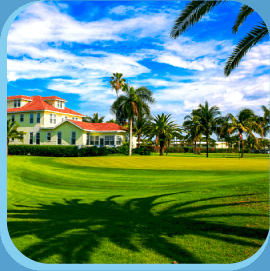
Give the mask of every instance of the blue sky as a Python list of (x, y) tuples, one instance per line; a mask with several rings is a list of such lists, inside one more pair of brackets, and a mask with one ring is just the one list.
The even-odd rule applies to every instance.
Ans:
[(228, 78), (224, 77), (223, 70), (226, 60), (237, 43), (261, 18), (255, 13), (241, 26), (237, 35), (232, 34), (231, 28), (241, 5), (236, 2), (224, 3), (213, 10), (200, 22), (176, 40), (170, 38), (170, 33), (173, 23), (187, 2), (183, 1), (116, 2), (69, 1), (57, 2), (48, 1), (33, 4), (20, 13), (11, 26), (8, 37), (8, 96), (21, 94), (31, 96), (36, 95), (47, 96), (56, 95), (68, 100), (67, 107), (89, 116), (96, 112), (105, 116), (107, 120), (113, 117), (110, 113), (110, 106), (117, 96), (111, 89), (109, 81), (112, 73), (118, 72), (123, 73), (129, 84), (135, 87), (145, 86), (153, 90), (157, 103), (151, 106), (152, 115), (164, 113), (171, 114), (180, 125), (184, 116), (188, 114), (201, 103), (208, 99), (209, 104), (219, 106), (224, 116), (228, 112), (235, 114), (242, 107), (250, 107), (258, 114), (262, 114), (260, 107), (268, 104), (269, 82), (269, 42), (268, 38), (252, 49)]

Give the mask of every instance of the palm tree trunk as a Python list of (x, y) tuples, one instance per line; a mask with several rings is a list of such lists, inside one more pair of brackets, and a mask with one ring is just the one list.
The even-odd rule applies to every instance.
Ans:
[(140, 145), (141, 135), (139, 133), (138, 136), (138, 142), (137, 146), (139, 149)]
[(163, 156), (164, 155), (164, 151), (165, 141), (161, 140), (163, 141), (160, 141), (160, 156)]
[(132, 118), (130, 118), (130, 126), (129, 141), (129, 156), (131, 156), (132, 152)]
[(196, 139), (195, 142), (195, 154), (197, 154), (196, 147), (197, 149), (196, 144)]
[(7, 138), (7, 156), (8, 154), (8, 148), (9, 142), (9, 138)]
[(241, 158), (245, 157), (244, 156), (244, 141), (242, 137), (242, 153)]
[(207, 155), (207, 159), (208, 157), (208, 134), (206, 137), (206, 145)]

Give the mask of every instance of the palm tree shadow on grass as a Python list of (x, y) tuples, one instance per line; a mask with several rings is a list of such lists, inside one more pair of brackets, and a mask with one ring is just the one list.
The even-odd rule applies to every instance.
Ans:
[[(64, 203), (39, 204), (38, 208), (34, 206), (14, 205), (19, 209), (13, 210), (8, 210), (8, 217), (14, 219), (25, 219), (25, 220), (8, 222), (8, 228), (11, 238), (21, 237), (27, 235), (34, 235), (42, 240), (21, 251), (26, 256), (35, 261), (42, 262), (48, 257), (56, 255), (61, 256), (61, 263), (91, 263), (91, 255), (101, 244), (102, 239), (106, 238), (112, 243), (118, 246), (135, 252), (141, 249), (132, 243), (133, 236), (140, 236), (140, 245), (179, 263), (202, 263), (192, 253), (183, 247), (169, 242), (166, 237), (181, 236), (191, 234), (248, 246), (261, 247), (253, 242), (240, 239), (244, 237), (253, 238), (261, 240), (266, 239), (267, 230), (227, 225), (220, 223), (197, 220), (201, 218), (216, 217), (225, 215), (199, 215), (197, 211), (239, 205), (244, 203), (225, 203), (196, 206), (187, 206), (197, 202), (217, 199), (221, 197), (216, 197), (184, 202), (172, 205), (173, 201), (153, 202), (163, 197), (180, 193), (172, 193), (142, 198), (135, 198), (127, 201), (123, 204), (117, 203), (114, 199), (122, 196), (116, 195), (108, 198), (104, 201), (96, 200), (91, 203), (82, 203), (80, 199), (64, 200)], [(168, 202), (172, 206), (153, 214), (151, 209)], [(231, 213), (226, 216), (249, 216), (245, 213)], [(244, 196), (244, 194), (228, 196), (222, 198)], [(225, 237), (217, 234), (225, 234), (235, 237)]]

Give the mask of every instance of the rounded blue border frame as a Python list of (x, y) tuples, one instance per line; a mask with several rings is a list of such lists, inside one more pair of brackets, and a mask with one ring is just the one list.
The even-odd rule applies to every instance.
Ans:
[[(49, 270), (97, 270), (101, 271), (110, 270), (138, 270), (142, 271), (155, 270), (238, 270), (244, 268), (245, 271), (258, 270), (267, 270), (269, 267), (270, 244), (269, 243), (270, 236), (269, 232), (265, 242), (258, 252), (249, 258), (241, 262), (233, 264), (180, 264), (176, 265), (164, 264), (92, 264), (43, 264), (31, 260), (18, 251), (11, 240), (7, 228), (7, 224), (6, 220), (7, 216), (7, 174), (6, 170), (7, 166), (7, 161), (5, 153), (6, 149), (6, 145), (2, 143), (0, 147), (1, 153), (1, 165), (2, 173), (0, 195), (1, 208), (0, 209), (0, 230), (1, 236), (0, 251), (1, 267), (4, 267), (4, 270)], [(2, 116), (6, 116), (6, 112), (7, 80), (6, 76), (7, 66), (7, 37), (10, 26), (18, 14), (29, 5), (40, 1), (22, 0), (11, 0), (1, 4), (0, 18), (8, 17), (5, 23), (0, 21), (0, 26), (2, 27), (0, 45), (0, 75), (1, 93), (0, 108)], [(270, 18), (268, 12), (270, 12), (270, 2), (267, 0), (239, 0), (237, 1), (248, 5), (254, 8), (264, 20), (269, 27), (270, 25)], [(7, 118), (0, 118), (0, 122), (3, 128)], [(0, 134), (1, 142), (5, 142), (6, 134)]]

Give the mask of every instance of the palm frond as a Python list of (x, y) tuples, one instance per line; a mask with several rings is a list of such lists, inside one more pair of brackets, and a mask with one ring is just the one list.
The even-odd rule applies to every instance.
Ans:
[(173, 28), (172, 28), (170, 36), (175, 39), (176, 38), (180, 35), (182, 34), (192, 26), (198, 22), (201, 18), (216, 6), (222, 2), (226, 2), (225, 0), (211, 1), (206, 0), (204, 1), (194, 1), (194, 0), (187, 4), (183, 11), (181, 12), (179, 17), (175, 20)]
[(233, 69), (235, 69), (239, 64), (241, 60), (246, 54), (249, 50), (264, 38), (269, 33), (266, 25), (263, 21), (259, 24), (261, 25), (256, 26), (241, 40), (239, 42), (234, 50), (232, 54), (228, 59), (225, 66), (224, 71), (225, 76), (229, 76)]
[(235, 23), (232, 29), (233, 33), (235, 34), (237, 33), (239, 28), (247, 18), (248, 16), (252, 14), (254, 10), (248, 6), (247, 5), (243, 5), (240, 10), (240, 11), (237, 16)]

